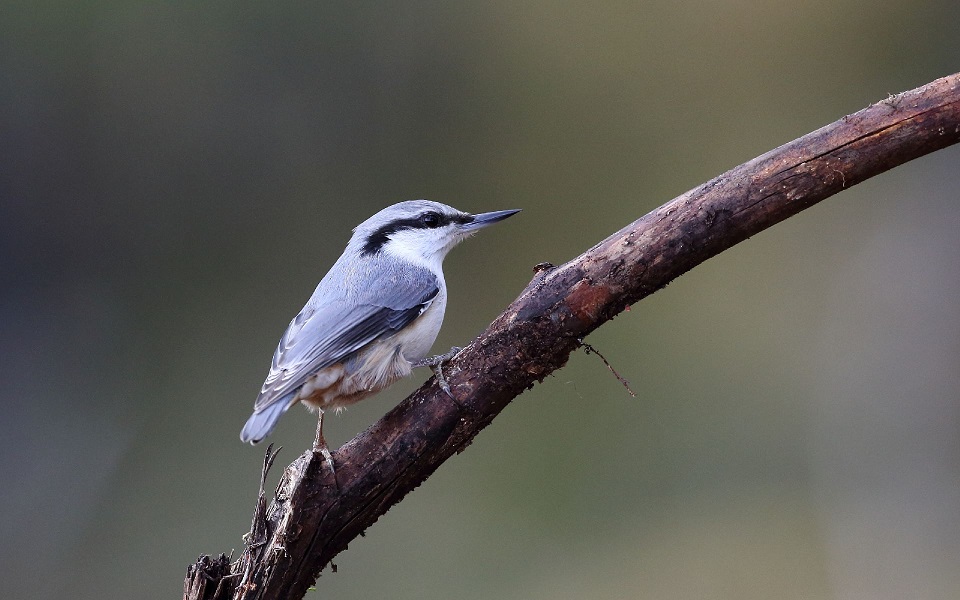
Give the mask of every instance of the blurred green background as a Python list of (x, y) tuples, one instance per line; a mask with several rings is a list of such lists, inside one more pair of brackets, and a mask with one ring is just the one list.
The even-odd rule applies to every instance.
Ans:
[[(563, 262), (670, 198), (750, 158), (885, 97), (960, 70), (960, 3), (941, 1), (392, 3), (48, 2), (7, 2), (0, 11), (0, 390), (0, 574), (5, 598), (178, 598), (185, 569), (200, 553), (240, 550), (252, 511), (263, 450), (238, 441), (280, 334), (343, 247), (352, 227), (388, 203), (425, 196), (472, 211), (523, 208), (521, 215), (482, 233), (447, 257), (450, 306), (436, 350), (470, 341), (524, 287), (538, 261)], [(602, 328), (589, 339), (640, 392), (632, 399), (596, 357), (576, 353), (567, 367), (519, 398), (470, 446), (354, 543), (318, 581), (317, 598), (421, 598), (957, 598), (960, 592), (960, 149), (952, 147), (868, 181), (716, 257)], [(429, 375), (424, 371), (327, 422), (328, 440), (338, 446), (372, 423)], [(298, 407), (273, 434), (284, 466), (312, 442), (314, 419)]]

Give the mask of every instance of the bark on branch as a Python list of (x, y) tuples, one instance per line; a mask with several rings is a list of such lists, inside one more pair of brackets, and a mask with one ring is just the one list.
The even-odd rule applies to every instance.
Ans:
[(960, 74), (950, 75), (919, 88), (890, 97), (735, 168), (652, 211), (560, 267), (542, 267), (521, 295), (445, 369), (455, 401), (441, 391), (432, 379), (368, 429), (335, 452), (337, 483), (320, 455), (307, 451), (286, 468), (269, 508), (262, 492), (243, 554), (237, 562), (203, 556), (188, 569), (184, 598), (301, 599), (324, 567), (355, 538), (435, 471), (442, 462), (463, 448), (515, 397), (563, 365), (585, 336), (623, 310), (714, 255), (844, 189), (908, 161), (960, 141)]

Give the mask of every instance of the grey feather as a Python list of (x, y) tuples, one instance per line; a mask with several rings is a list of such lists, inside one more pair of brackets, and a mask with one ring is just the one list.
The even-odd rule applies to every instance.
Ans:
[(286, 398), (282, 398), (268, 406), (259, 412), (255, 411), (247, 421), (242, 430), (240, 437), (243, 442), (249, 442), (254, 444), (260, 441), (270, 434), (275, 427), (280, 418), (292, 404), (295, 394), (289, 394)]
[[(363, 273), (349, 270), (342, 256), (320, 283), (305, 307), (292, 321), (283, 335), (273, 357), (271, 368), (254, 407), (255, 414), (265, 411), (289, 394), (294, 393), (317, 371), (348, 358), (379, 337), (392, 334), (409, 324), (427, 309), (440, 290), (438, 278), (429, 269), (408, 266), (401, 272), (390, 262), (375, 258), (369, 261)], [(358, 285), (353, 280), (361, 276), (377, 283), (374, 290), (370, 285)]]

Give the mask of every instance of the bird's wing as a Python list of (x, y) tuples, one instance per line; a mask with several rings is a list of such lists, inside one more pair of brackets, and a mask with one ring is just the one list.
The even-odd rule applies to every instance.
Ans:
[(306, 307), (293, 319), (282, 337), (274, 355), (270, 370), (254, 407), (254, 412), (260, 412), (294, 392), (319, 370), (343, 360), (378, 338), (400, 330), (422, 314), (439, 294), (439, 283), (434, 275), (424, 269), (429, 285), (423, 286), (424, 278), (418, 278), (416, 286), (408, 277), (391, 283), (389, 298), (374, 298), (368, 293), (362, 294), (356, 303), (338, 302), (313, 310)]

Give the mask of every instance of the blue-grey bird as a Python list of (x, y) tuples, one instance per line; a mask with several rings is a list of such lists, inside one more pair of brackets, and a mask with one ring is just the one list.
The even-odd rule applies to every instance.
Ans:
[(299, 401), (319, 411), (315, 448), (323, 454), (332, 470), (333, 462), (322, 435), (323, 410), (348, 406), (387, 387), (419, 366), (432, 366), (444, 385), (439, 364), (452, 357), (451, 353), (425, 359), (437, 336), (445, 313), (447, 294), (441, 261), (452, 248), (478, 230), (520, 212), (514, 209), (472, 215), (438, 202), (417, 199), (388, 206), (357, 226), (344, 252), (320, 282), (310, 299), (284, 332), (273, 357), (269, 372), (240, 437), (243, 442), (257, 443), (273, 430), (282, 414)]

